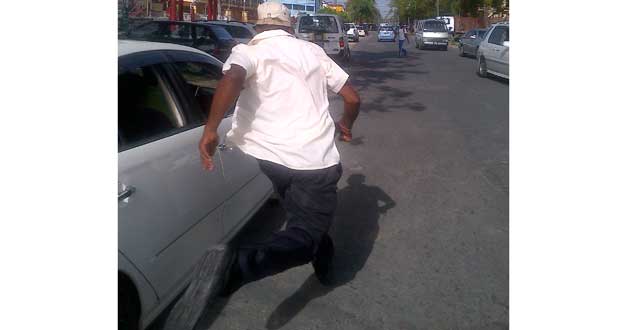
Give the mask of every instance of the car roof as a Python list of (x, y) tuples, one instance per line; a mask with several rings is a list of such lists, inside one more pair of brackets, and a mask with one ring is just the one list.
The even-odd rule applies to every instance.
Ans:
[(243, 26), (245, 27), (250, 25), (247, 24), (242, 22), (236, 21), (215, 20), (214, 20), (206, 20), (202, 21), (199, 21), (197, 22), (210, 24), (225, 25)]
[(164, 50), (175, 50), (192, 52), (203, 55), (210, 56), (204, 52), (197, 49), (186, 46), (176, 44), (168, 43), (162, 43), (145, 41), (129, 40), (118, 40), (118, 56), (120, 57), (126, 55), (147, 51)]
[(330, 14), (316, 13), (318, 14), (314, 14), (300, 15), (303, 16), (327, 16), (334, 17), (338, 18), (339, 16), (338, 15)]

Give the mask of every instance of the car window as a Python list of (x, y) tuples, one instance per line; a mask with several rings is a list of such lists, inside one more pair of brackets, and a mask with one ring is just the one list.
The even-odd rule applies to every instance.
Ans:
[(123, 146), (136, 146), (171, 134), (186, 126), (187, 119), (178, 109), (171, 92), (161, 75), (152, 65), (124, 72), (118, 76), (118, 127)]
[(209, 24), (208, 29), (210, 29), (217, 39), (222, 40), (231, 40), (235, 39), (232, 36), (224, 27), (216, 25), (210, 25)]
[(202, 62), (175, 62), (173, 64), (184, 80), (188, 95), (191, 95), (194, 101), (196, 106), (200, 109), (203, 119), (206, 120), (208, 116), (213, 96), (218, 83), (222, 76), (221, 69), (211, 64)]
[(424, 31), (431, 32), (443, 32), (447, 31), (445, 23), (444, 23), (440, 21), (428, 21), (424, 23)]
[(160, 25), (154, 22), (150, 22), (143, 24), (131, 29), (129, 34), (133, 37), (137, 37), (140, 38), (156, 36), (156, 35), (160, 34)]
[(504, 41), (508, 40), (508, 28), (504, 26), (496, 26), (492, 31), (489, 37), (488, 42), (493, 44), (502, 45)]
[(190, 42), (192, 41), (192, 36), (191, 25), (187, 24), (172, 24), (162, 23), (158, 32), (160, 37), (163, 37), (179, 41), (183, 41)]
[(231, 25), (229, 25), (224, 26), (224, 27), (229, 34), (234, 38), (250, 39), (254, 37), (253, 36), (251, 32), (247, 29), (243, 27)]
[(299, 33), (311, 33), (315, 32), (332, 33), (339, 33), (338, 25), (335, 17), (329, 16), (303, 16), (299, 21)]

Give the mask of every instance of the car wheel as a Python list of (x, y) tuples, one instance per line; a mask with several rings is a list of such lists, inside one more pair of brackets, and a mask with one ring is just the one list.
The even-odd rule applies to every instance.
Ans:
[(442, 50), (445, 51), (449, 50), (448, 49), (448, 46), (446, 45), (447, 46), (443, 46)]
[(124, 285), (125, 281), (119, 276), (118, 296), (118, 330), (139, 330), (139, 319), (140, 309), (139, 304), (133, 290), (130, 290), (128, 285)]
[(459, 56), (464, 57), (465, 55), (465, 53), (462, 45), (459, 45)]
[(485, 57), (480, 56), (479, 58), (478, 56), (478, 72), (477, 72), (480, 77), (486, 77), (488, 76), (486, 62), (484, 58)]

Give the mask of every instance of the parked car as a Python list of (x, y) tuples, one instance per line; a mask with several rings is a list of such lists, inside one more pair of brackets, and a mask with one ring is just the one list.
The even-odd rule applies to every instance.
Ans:
[(207, 52), (222, 61), (226, 60), (230, 54), (232, 49), (237, 43), (224, 27), (200, 22), (160, 21), (150, 21), (129, 30), (126, 36), (127, 39), (171, 43), (192, 47)]
[(347, 61), (351, 59), (351, 54), (348, 41), (347, 31), (341, 17), (337, 15), (327, 14), (315, 14), (299, 16), (296, 23), (296, 36), (300, 39), (312, 42), (322, 47), (328, 55), (343, 61)]
[(470, 54), (476, 56), (478, 49), (480, 43), (484, 36), (487, 31), (486, 29), (474, 29), (467, 32), (458, 40), (459, 54), (461, 56), (465, 56)]
[(356, 26), (356, 27), (359, 32), (359, 36), (366, 37), (367, 35), (366, 28), (364, 26), (360, 25)]
[(214, 155), (216, 168), (213, 172), (203, 169), (197, 146), (203, 132), (203, 124), (208, 114), (215, 87), (221, 76), (222, 63), (214, 57), (194, 48), (168, 43), (120, 40), (118, 44), (118, 315), (119, 330), (135, 330), (146, 328), (189, 284), (192, 271), (206, 251), (212, 246), (230, 241), (234, 236), (273, 193), (272, 185), (266, 176), (261, 173), (256, 160), (246, 155), (237, 148), (226, 144), (225, 135), (231, 127), (231, 118), (234, 108), (229, 111), (217, 131), (222, 140)]
[(509, 23), (497, 23), (499, 24), (494, 24), (484, 36), (479, 46), (477, 55), (478, 63), (478, 73), (481, 77), (485, 77), (489, 74), (509, 79)]
[(206, 21), (206, 24), (213, 25), (222, 26), (237, 42), (247, 44), (257, 33), (252, 25), (246, 23), (234, 21)]
[(422, 49), (429, 47), (438, 47), (447, 52), (449, 35), (445, 20), (429, 19), (427, 20), (422, 20), (418, 21), (415, 30), (415, 48)]
[(377, 41), (380, 42), (385, 40), (394, 42), (396, 39), (396, 35), (394, 31), (391, 27), (386, 26), (379, 28), (379, 30), (377, 36)]
[(348, 39), (357, 42), (359, 41), (359, 32), (355, 25), (352, 23), (345, 23), (345, 28), (347, 32), (346, 32)]

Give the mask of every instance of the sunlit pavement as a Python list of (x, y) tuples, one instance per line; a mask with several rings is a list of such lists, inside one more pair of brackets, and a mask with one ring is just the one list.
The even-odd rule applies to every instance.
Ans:
[[(350, 144), (338, 143), (345, 172), (339, 184), (339, 207), (332, 229), (336, 250), (335, 270), (337, 283), (332, 287), (322, 287), (316, 279), (309, 264), (243, 287), (229, 299), (220, 299), (208, 311), (196, 329), (508, 329), (508, 81), (478, 78), (475, 58), (460, 58), (453, 47), (447, 51), (417, 50), (410, 44), (405, 44), (409, 52), (407, 57), (397, 58), (397, 42), (378, 42), (374, 33), (352, 46), (354, 61), (345, 68), (362, 97), (361, 113), (353, 130), (354, 138)], [(239, 240), (257, 239), (282, 225), (285, 216), (277, 204), (268, 204), (252, 221)], [(332, 96), (332, 115), (338, 119), (343, 104)]]

